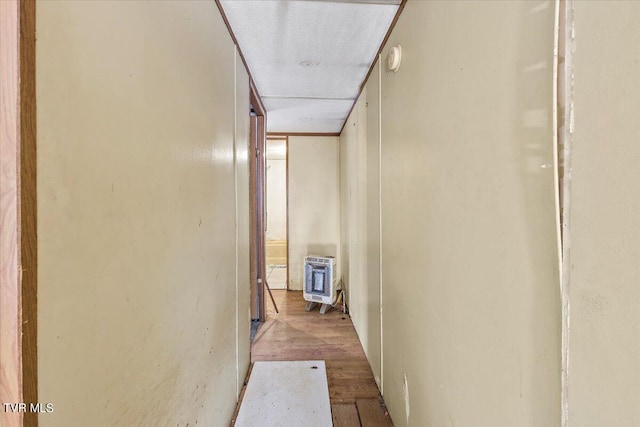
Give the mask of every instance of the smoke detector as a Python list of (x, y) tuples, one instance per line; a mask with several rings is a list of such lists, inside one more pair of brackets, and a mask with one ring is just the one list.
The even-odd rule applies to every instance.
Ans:
[(389, 71), (397, 72), (400, 67), (402, 55), (402, 49), (400, 44), (391, 48), (389, 52), (387, 60), (388, 62), (388, 67)]

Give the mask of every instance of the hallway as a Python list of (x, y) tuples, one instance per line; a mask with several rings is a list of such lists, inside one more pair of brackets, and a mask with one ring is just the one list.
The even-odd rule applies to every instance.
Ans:
[[(379, 394), (371, 369), (349, 316), (335, 309), (329, 311), (324, 315), (320, 315), (318, 307), (308, 313), (304, 310), (305, 302), (300, 291), (273, 290), (273, 294), (280, 312), (276, 313), (270, 300), (268, 302), (267, 320), (258, 331), (252, 346), (251, 362), (264, 361), (324, 360), (326, 364), (330, 399), (335, 426), (359, 426), (361, 421), (363, 427), (391, 425), (389, 418), (383, 420), (384, 411), (378, 402)], [(356, 424), (358, 417), (358, 407), (360, 411), (360, 422)], [(382, 425), (378, 420), (387, 423)]]
[[(395, 427), (637, 427), (640, 419), (640, 136), (640, 1), (515, 0), (511, 1), (321, 0), (38, 1), (0, 0), (0, 403), (1, 427), (229, 426), (253, 361), (322, 359), (326, 362), (325, 415), (330, 405), (336, 425), (365, 426), (368, 415), (384, 413), (378, 390)], [(264, 140), (274, 136), (286, 138), (287, 199), (286, 262), (267, 272), (261, 250), (264, 233)], [(325, 283), (342, 289), (350, 314), (305, 312), (300, 291), (310, 282), (303, 259), (309, 255), (334, 256), (337, 266)], [(282, 312), (276, 315), (262, 287), (278, 280), (291, 291), (275, 291)], [(251, 343), (251, 327), (269, 315)]]

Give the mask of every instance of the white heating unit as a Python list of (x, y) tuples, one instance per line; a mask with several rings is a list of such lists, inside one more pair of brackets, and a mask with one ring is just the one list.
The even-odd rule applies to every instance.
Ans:
[(336, 267), (336, 261), (334, 257), (309, 255), (304, 258), (304, 287), (303, 294), (304, 298), (307, 302), (306, 311), (310, 311), (317, 302), (323, 304), (320, 311), (323, 315), (331, 304), (335, 303), (336, 298), (336, 277), (335, 273)]

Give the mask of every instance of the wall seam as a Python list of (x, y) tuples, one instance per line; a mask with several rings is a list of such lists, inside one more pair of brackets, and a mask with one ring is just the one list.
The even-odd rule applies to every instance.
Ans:
[[(558, 115), (559, 111), (558, 100), (558, 94), (559, 90), (558, 86), (559, 52), (560, 22), (560, 0), (555, 0), (554, 5), (554, 31), (552, 80), (552, 98), (553, 162), (554, 214), (555, 220), (556, 244), (561, 305), (561, 314), (564, 313), (564, 298), (562, 282), (563, 272), (562, 249), (561, 216), (560, 185), (559, 178), (559, 152), (558, 148), (559, 140), (559, 124)], [(564, 329), (564, 316), (562, 315), (561, 323), (562, 327), (560, 347), (561, 354), (560, 405), (560, 413), (561, 419), (564, 419), (563, 409), (564, 371), (564, 356), (566, 343)]]
[[(560, 18), (562, 4), (562, 0), (554, 0), (554, 34), (553, 57), (553, 79), (552, 112), (553, 134), (553, 162), (555, 222), (560, 292), (561, 306), (561, 336), (560, 405), (561, 427), (567, 427), (566, 401), (567, 381), (566, 359), (568, 348), (568, 333), (566, 319), (566, 308), (567, 298), (564, 280), (564, 236), (562, 231), (563, 211), (563, 199), (565, 194), (560, 191), (566, 177), (566, 170), (561, 184), (559, 170), (560, 166), (559, 153), (559, 114), (561, 110), (559, 104), (560, 95), (559, 68), (560, 42), (561, 26)], [(561, 98), (566, 102), (566, 96)], [(566, 52), (566, 43), (564, 48)]]
[(555, 219), (557, 252), (559, 268), (559, 277), (562, 278), (562, 241), (561, 236), (560, 213), (559, 165), (558, 150), (558, 71), (559, 49), (559, 8), (560, 0), (555, 0), (554, 11), (554, 36), (553, 57), (552, 112), (553, 138), (553, 160), (554, 166), (553, 170), (554, 186), (554, 197)]
[(233, 159), (234, 181), (234, 192), (235, 224), (235, 357), (236, 373), (235, 377), (236, 381), (236, 399), (240, 394), (239, 368), (239, 325), (238, 321), (239, 311), (239, 253), (238, 249), (239, 241), (238, 231), (239, 227), (238, 220), (238, 169), (237, 148), (238, 102), (237, 56), (237, 47), (234, 43), (233, 55), (234, 71), (234, 117), (233, 140)]
[[(383, 321), (383, 275), (382, 242), (383, 242), (382, 227), (382, 139), (382, 65), (378, 66), (378, 188), (379, 246), (378, 256), (379, 258), (379, 272), (380, 328), (380, 392), (382, 396), (384, 392), (384, 344)], [(379, 54), (377, 60), (380, 65), (381, 63), (381, 54)]]
[(573, 65), (572, 58), (574, 51), (574, 25), (573, 0), (566, 0), (564, 5), (565, 21), (564, 49), (565, 53), (564, 95), (565, 109), (564, 115), (565, 119), (563, 155), (563, 167), (564, 173), (563, 177), (562, 210), (562, 274), (561, 278), (562, 294), (562, 364), (561, 371), (562, 375), (561, 382), (561, 427), (569, 427), (569, 373), (570, 353), (569, 349), (570, 331), (570, 224), (571, 208), (570, 204), (571, 182), (571, 149), (573, 133), (573, 119), (574, 115), (573, 104)]

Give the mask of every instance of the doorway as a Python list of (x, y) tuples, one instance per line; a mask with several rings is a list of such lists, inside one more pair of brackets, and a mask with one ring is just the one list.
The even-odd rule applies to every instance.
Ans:
[(265, 172), (266, 166), (265, 162), (266, 140), (266, 111), (251, 81), (250, 90), (250, 132), (249, 151), (250, 191), (250, 306), (252, 323), (251, 334), (252, 341), (260, 323), (265, 321), (266, 316), (264, 295), (266, 274), (265, 267), (265, 246), (264, 241), (265, 231), (265, 205), (264, 201), (265, 191)]
[[(266, 244), (267, 210), (267, 150), (266, 123), (266, 111), (255, 89), (254, 83), (250, 81), (250, 108), (249, 171), (250, 213), (250, 306), (252, 323), (251, 332), (251, 340), (252, 342), (261, 323), (266, 320), (266, 297), (267, 293), (277, 314), (278, 310), (268, 280)], [(285, 270), (284, 290), (288, 281), (286, 266), (286, 256), (288, 249), (286, 243), (288, 228), (285, 224), (285, 242), (284, 261), (281, 256), (276, 262), (284, 262)], [(281, 158), (284, 154), (285, 170), (287, 168), (286, 161), (286, 152), (287, 140), (285, 136), (284, 141), (284, 153), (281, 145), (275, 144), (275, 151)], [(285, 188), (285, 202), (287, 193)], [(280, 267), (282, 264), (273, 264)], [(277, 236), (282, 236), (281, 231)], [(284, 181), (286, 186), (286, 174)]]
[(287, 158), (287, 148), (288, 142), (287, 137), (268, 137), (266, 145), (266, 219), (265, 238), (266, 260), (266, 275), (268, 286), (272, 289), (288, 289), (288, 283), (288, 225)]

